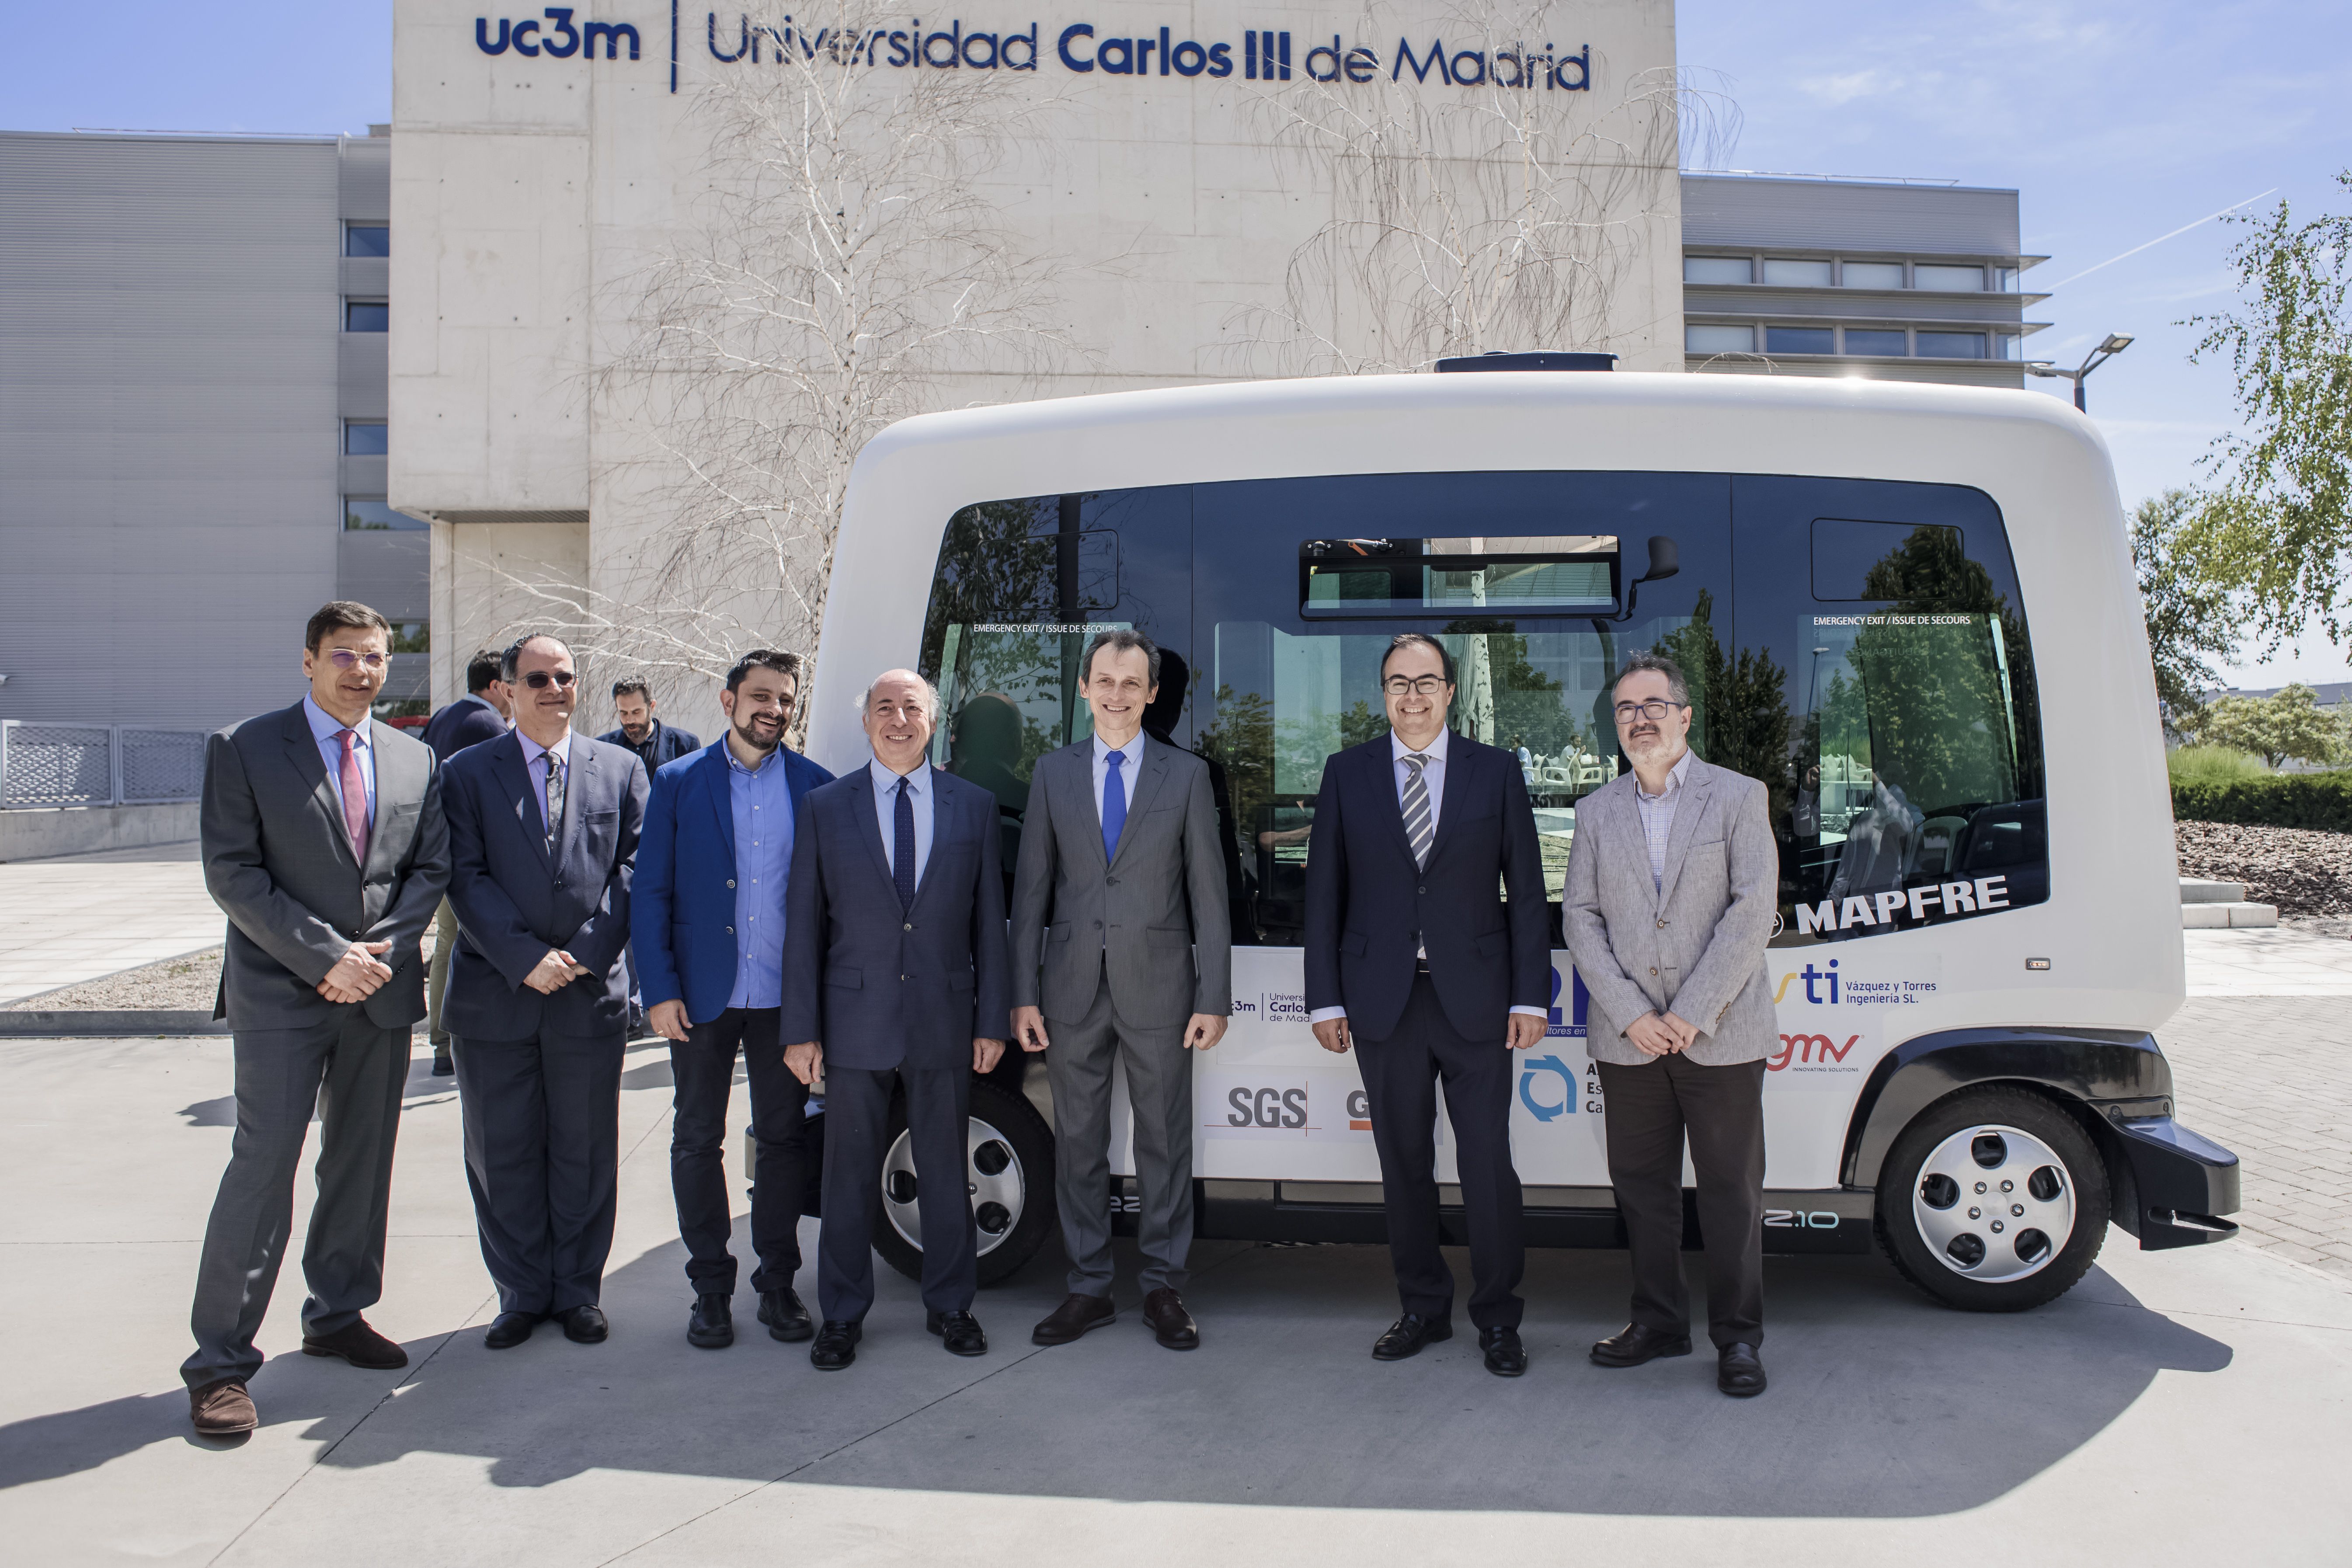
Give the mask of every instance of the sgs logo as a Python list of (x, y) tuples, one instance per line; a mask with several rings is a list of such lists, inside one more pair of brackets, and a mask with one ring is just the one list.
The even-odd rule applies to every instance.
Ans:
[(1235, 1129), (1304, 1130), (1308, 1126), (1307, 1086), (1288, 1087), (1234, 1087), (1228, 1092), (1227, 1125)]

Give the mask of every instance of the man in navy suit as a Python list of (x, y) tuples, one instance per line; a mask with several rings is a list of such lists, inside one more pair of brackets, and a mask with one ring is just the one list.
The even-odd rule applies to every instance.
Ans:
[[(499, 649), (481, 649), (469, 660), (467, 670), (467, 694), (433, 714), (421, 737), (441, 763), (469, 746), (506, 734), (512, 702), (501, 675), (502, 662)], [(427, 1026), (434, 1076), (448, 1076), (454, 1071), (443, 1009), (458, 929), (454, 909), (445, 897), (436, 917), (436, 944), (427, 973)]]
[(446, 1005), (461, 1104), (467, 1166), (484, 1259), (497, 1287), (500, 1310), (484, 1338), (492, 1350), (521, 1344), (539, 1322), (554, 1318), (576, 1342), (601, 1342), (608, 1332), (599, 1297), (614, 1225), (617, 1160), (617, 1095), (625, 1049), (625, 995), (619, 962), (627, 939), (632, 871), (648, 787), (635, 754), (573, 733), (569, 725), (579, 694), (572, 654), (558, 638), (535, 634), (506, 649), (501, 675), (515, 696), (516, 730), (453, 756), (442, 773), (453, 849), (449, 897), (461, 925)]
[(1547, 900), (1531, 805), (1516, 756), (1445, 729), (1454, 690), (1452, 656), (1431, 637), (1409, 633), (1394, 637), (1381, 671), (1391, 734), (1328, 757), (1311, 828), (1305, 926), (1306, 999), (1317, 1040), (1332, 1053), (1357, 1051), (1382, 1173), (1388, 1226), (1403, 1315), (1374, 1345), (1376, 1359), (1400, 1360), (1450, 1336), (1454, 1280), (1441, 1255), (1433, 1139), (1434, 1082), (1442, 1077), (1454, 1142), (1475, 1280), (1468, 1306), (1488, 1371), (1515, 1377), (1527, 1368), (1520, 1339), (1523, 1202), (1508, 1144), (1511, 1054), (1544, 1037), (1549, 993)]
[(802, 1259), (797, 1235), (810, 1162), (804, 1132), (807, 1089), (785, 1066), (778, 1018), (784, 995), (785, 892), (792, 871), (796, 807), (805, 795), (833, 775), (782, 744), (797, 700), (802, 660), (793, 653), (756, 648), (734, 664), (719, 700), (730, 727), (719, 742), (666, 765), (654, 776), (633, 891), (633, 965), (652, 1029), (668, 1040), (675, 1081), (671, 1178), (694, 1301), (687, 1336), (698, 1348), (724, 1348), (733, 1342), (731, 1302), (738, 1280), (723, 1145), (735, 1062), (740, 1052), (748, 1076), (756, 1156), (751, 1217), (760, 1320), (779, 1341), (805, 1341), (814, 1329), (793, 1285)]
[(614, 682), (610, 690), (618, 727), (598, 737), (604, 742), (625, 747), (637, 754), (650, 775), (669, 763), (700, 750), (702, 743), (695, 734), (665, 723), (656, 716), (656, 703), (645, 679), (632, 676)]
[(878, 676), (858, 701), (874, 757), (867, 766), (810, 793), (800, 810), (789, 895), (783, 1031), (788, 1065), (804, 1084), (824, 1073), (826, 1117), (819, 1286), (824, 1322), (812, 1347), (812, 1364), (824, 1371), (849, 1366), (875, 1294), (872, 1238), (895, 1089), (903, 1089), (919, 1194), (927, 1327), (955, 1355), (984, 1354), (986, 1337), (970, 1310), (976, 1289), (976, 1237), (969, 1197), (968, 1121), (971, 1077), (995, 1067), (1010, 1032), (1011, 980), (996, 797), (990, 790), (931, 768), (926, 758), (940, 703), (936, 689), (903, 668)]

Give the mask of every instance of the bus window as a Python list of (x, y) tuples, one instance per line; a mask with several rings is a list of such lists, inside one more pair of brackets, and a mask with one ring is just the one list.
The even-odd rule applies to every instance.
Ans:
[(1759, 672), (1770, 672), (1757, 698), (1787, 716), (1788, 752), (1780, 767), (1761, 757), (1751, 770), (1772, 788), (1774, 825), (1782, 848), (1783, 942), (1848, 940), (2043, 901), (2049, 890), (2040, 727), (2023, 614), (1998, 510), (1981, 492), (1949, 486), (1743, 478), (1734, 491), (1741, 633), (1755, 637)]

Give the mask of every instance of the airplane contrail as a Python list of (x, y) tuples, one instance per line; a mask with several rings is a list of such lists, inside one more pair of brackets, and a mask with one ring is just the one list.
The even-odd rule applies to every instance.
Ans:
[(2059, 281), (2042, 287), (2053, 291), (2204, 224), (2259, 201), (2274, 193), (2277, 186), (2214, 212)]

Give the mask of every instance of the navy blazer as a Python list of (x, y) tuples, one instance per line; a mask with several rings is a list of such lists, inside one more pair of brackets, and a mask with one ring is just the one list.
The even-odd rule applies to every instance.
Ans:
[[(551, 857), (543, 833), (541, 805), (515, 732), (499, 740), (457, 752), (442, 770), (444, 806), (450, 822), (452, 873), (447, 894), (461, 925), (444, 1012), (446, 1026), (456, 1037), (506, 1040), (530, 1039), (543, 1031), (590, 1036), (624, 1028), (628, 1003), (619, 962), (629, 930), (632, 875), (649, 786), (636, 755), (574, 733), (562, 824)], [(522, 982), (551, 948), (564, 950), (592, 973), (544, 996)]]
[[(726, 739), (663, 766), (653, 777), (633, 889), (631, 950), (642, 1003), (648, 1009), (665, 1001), (683, 1000), (690, 1022), (708, 1023), (725, 1010), (734, 991), (740, 962), (735, 921), (737, 858)], [(806, 793), (832, 780), (833, 774), (798, 752), (782, 750), (788, 790), (796, 812)], [(781, 912), (784, 889), (776, 889), (772, 907)]]
[(433, 714), (421, 737), (443, 763), (462, 750), (509, 732), (506, 721), (481, 700), (460, 699)]
[(911, 908), (902, 910), (882, 843), (870, 771), (864, 767), (812, 792), (800, 805), (787, 906), (782, 1038), (786, 1044), (820, 1040), (828, 1065), (856, 1068), (970, 1067), (974, 1037), (1010, 1038), (1011, 977), (996, 797), (992, 791), (934, 769), (934, 840)]
[(1510, 1007), (1549, 1005), (1549, 911), (1531, 804), (1515, 754), (1454, 734), (1448, 742), (1447, 768), (1438, 825), (1426, 868), (1417, 868), (1402, 824), (1390, 735), (1386, 734), (1328, 758), (1309, 837), (1305, 928), (1306, 1005), (1346, 1007), (1351, 1034), (1377, 1042), (1394, 1033), (1415, 974), (1415, 933), (1427, 952), (1433, 984), (1448, 1020), (1458, 1033), (1472, 1041), (1502, 1041)]
[(651, 753), (650, 758), (635, 743), (629, 741), (624, 729), (617, 728), (598, 737), (601, 742), (636, 752), (647, 765), (649, 773), (655, 773), (670, 763), (699, 751), (703, 744), (694, 733), (677, 729), (656, 719), (654, 722), (654, 733), (650, 739)]

